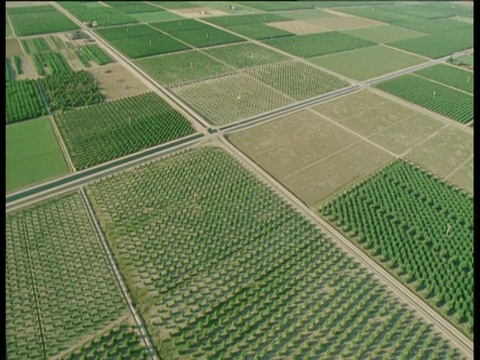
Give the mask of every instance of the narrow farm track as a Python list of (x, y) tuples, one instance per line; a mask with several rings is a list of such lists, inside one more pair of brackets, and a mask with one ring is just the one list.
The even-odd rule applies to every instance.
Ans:
[(420, 298), (382, 267), (378, 264), (331, 225), (319, 216), (287, 189), (257, 165), (233, 145), (223, 138), (219, 138), (227, 150), (236, 157), (240, 159), (244, 165), (252, 171), (277, 192), (281, 196), (291, 204), (295, 206), (304, 216), (312, 221), (347, 253), (377, 276), (379, 280), (386, 284), (395, 294), (398, 297), (407, 303), (421, 315), (424, 320), (434, 325), (436, 329), (453, 342), (462, 352), (468, 359), (473, 359), (473, 342), (469, 339), (459, 330), (447, 320), (439, 314)]
[(96, 217), (93, 208), (83, 187), (80, 191), (90, 218), (94, 226), (102, 246), (111, 268), (113, 271), (119, 287), (131, 313), (136, 326), (140, 333), (143, 341), (150, 357), (153, 360), (160, 360), (155, 351), (155, 349), (152, 343), (146, 327), (145, 322), (133, 303), (128, 290), (114, 258), (110, 248), (106, 240), (100, 225)]

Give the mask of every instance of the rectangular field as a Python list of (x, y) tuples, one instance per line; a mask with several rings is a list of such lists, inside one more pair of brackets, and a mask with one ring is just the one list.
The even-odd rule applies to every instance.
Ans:
[(123, 13), (113, 8), (105, 6), (97, 7), (93, 8), (87, 5), (89, 2), (85, 3), (77, 2), (60, 2), (59, 5), (66, 9), (80, 21), (90, 24), (94, 21), (97, 21), (98, 26), (108, 26), (135, 23), (138, 21), (133, 17)]
[(175, 31), (170, 34), (177, 39), (181, 40), (194, 47), (199, 48), (232, 43), (241, 42), (246, 40), (230, 33), (208, 26), (203, 28), (181, 31)]
[(377, 26), (386, 24), (381, 22), (360, 17), (352, 16), (345, 17), (339, 16), (337, 17), (328, 17), (309, 19), (303, 20), (303, 22), (324, 28), (329, 29), (333, 31), (341, 31), (351, 29), (364, 28), (368, 28)]
[(6, 130), (6, 188), (7, 192), (65, 173), (69, 171), (67, 164), (54, 133), (48, 117), (42, 117), (17, 124), (7, 125)]
[(214, 125), (224, 125), (278, 108), (292, 103), (293, 101), (284, 95), (257, 81), (244, 74), (234, 74), (225, 76), (218, 78), (178, 87), (172, 89), (173, 92), (192, 107)]
[(8, 124), (38, 117), (47, 114), (45, 106), (42, 100), (41, 94), (37, 86), (36, 81), (32, 80), (21, 80), (17, 81), (10, 81), (6, 83), (5, 102), (5, 123)]
[(333, 91), (350, 85), (348, 82), (341, 79), (312, 66), (310, 66), (299, 61), (290, 61), (266, 65), (247, 70), (245, 73), (296, 100), (302, 100)]
[(360, 48), (367, 47), (375, 45), (375, 43), (370, 41), (361, 39), (337, 32), (327, 32), (325, 33), (302, 35), (268, 40), (264, 40), (265, 44), (272, 46), (296, 56), (306, 58)]
[(343, 33), (381, 44), (393, 42), (402, 40), (422, 37), (428, 35), (421, 32), (408, 29), (392, 25), (381, 25), (379, 26), (375, 26), (355, 29), (345, 30), (341, 32)]
[(464, 70), (451, 66), (444, 64), (439, 64), (414, 72), (417, 74), (430, 79), (455, 88), (473, 94), (473, 72)]
[(183, 17), (168, 11), (155, 11), (157, 12), (137, 13), (129, 14), (129, 17), (130, 16), (139, 22), (144, 23), (167, 21), (178, 20), (183, 19)]
[(467, 123), (473, 120), (473, 95), (450, 88), (422, 77), (412, 74), (408, 74), (380, 83), (375, 87), (390, 93), (403, 99), (414, 103), (427, 109), (462, 123)]
[(365, 80), (377, 77), (392, 72), (428, 61), (418, 56), (412, 55), (390, 48), (379, 45), (376, 46), (345, 52), (326, 55), (318, 57), (310, 58), (309, 61), (315, 64), (350, 78), (358, 80)]
[[(11, 22), (14, 30), (17, 36), (26, 36), (50, 33), (68, 31), (78, 29), (78, 26), (64, 15), (52, 7), (53, 11), (43, 12), (32, 12), (20, 14), (10, 15), (9, 16)], [(37, 8), (42, 8), (40, 7), (32, 7), (32, 9)], [(14, 8), (18, 10), (23, 8)]]
[(252, 24), (260, 24), (272, 22), (286, 21), (290, 19), (278, 14), (271, 14), (266, 13), (262, 14), (254, 14), (234, 16), (210, 17), (204, 20), (216, 25), (223, 27), (227, 27), (243, 25)]
[(293, 35), (293, 33), (264, 24), (254, 24), (239, 25), (229, 26), (228, 29), (241, 35), (245, 36), (249, 38), (258, 40), (274, 38), (280, 37), (289, 36)]
[(70, 193), (61, 197), (54, 198), (18, 211), (6, 215), (6, 339), (8, 359), (51, 358), (68, 349), (87, 337), (95, 334), (118, 319), (128, 311), (81, 197), (78, 193)]
[(474, 291), (473, 278), (473, 198), (427, 173), (423, 170), (402, 160), (398, 160), (323, 206), (320, 212), (385, 267), (439, 312), (471, 336), (473, 335), (473, 295)]
[(195, 129), (187, 119), (169, 105), (160, 97), (154, 93), (148, 93), (88, 107), (55, 114), (54, 117), (60, 132), (64, 140), (71, 159), (76, 169), (80, 170), (133, 153), (137, 151), (194, 133)]
[(206, 78), (217, 76), (236, 71), (233, 68), (215, 60), (208, 56), (196, 50), (192, 50), (175, 54), (171, 54), (155, 57), (151, 57), (135, 61), (136, 64), (161, 84), (168, 87), (182, 84), (188, 82), (197, 81)]
[(122, 39), (133, 38), (141, 36), (158, 35), (162, 34), (150, 26), (143, 24), (132, 24), (130, 25), (121, 26), (110, 28), (105, 28), (96, 30), (97, 35), (98, 34), (108, 41), (112, 41)]
[(320, 33), (325, 32), (329, 32), (332, 30), (311, 24), (298, 20), (291, 20), (293, 21), (276, 22), (268, 24), (271, 27), (290, 32), (296, 35), (303, 35)]
[[(375, 358), (382, 354), (387, 358), (416, 355), (433, 348), (439, 356), (458, 359), (462, 356), (428, 325), (416, 317), (415, 313), (397, 299), (359, 264), (340, 250), (320, 230), (245, 169), (239, 161), (221, 149), (208, 147), (182, 153), (123, 172), (89, 185), (88, 192), (135, 301), (146, 320), (161, 358), (192, 359), (230, 359), (242, 355), (248, 358), (349, 358), (357, 354), (359, 358)], [(377, 341), (379, 334), (387, 334), (382, 341)]]

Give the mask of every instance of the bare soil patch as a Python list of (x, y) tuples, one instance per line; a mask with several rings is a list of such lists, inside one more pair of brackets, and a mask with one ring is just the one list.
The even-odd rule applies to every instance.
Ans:
[(194, 7), (196, 8), (191, 8), (181, 9), (171, 10), (172, 12), (176, 12), (182, 15), (183, 16), (192, 18), (210, 16), (218, 16), (227, 15), (229, 14), (225, 12), (211, 7)]
[(6, 55), (7, 57), (11, 57), (15, 55), (20, 56), (24, 55), (23, 54), (23, 51), (19, 42), (17, 39), (7, 39), (6, 42)]
[(285, 21), (283, 22), (278, 22), (268, 23), (267, 25), (283, 30), (288, 31), (297, 35), (304, 35), (308, 34), (326, 32), (331, 31), (330, 29), (301, 21)]
[(94, 68), (87, 68), (86, 71), (90, 72), (96, 79), (101, 91), (106, 97), (106, 101), (114, 100), (130, 96), (141, 94), (151, 90), (145, 85), (123, 66), (120, 64), (116, 63)]

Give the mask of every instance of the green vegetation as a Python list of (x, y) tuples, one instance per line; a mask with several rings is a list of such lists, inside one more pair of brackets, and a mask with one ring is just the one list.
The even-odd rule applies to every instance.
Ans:
[(175, 14), (168, 11), (155, 11), (157, 12), (139, 13), (134, 13), (129, 15), (134, 18), (139, 22), (146, 22), (148, 23), (153, 22), (168, 21), (180, 19), (184, 18), (180, 16)]
[(247, 74), (280, 91), (296, 100), (302, 100), (326, 93), (349, 85), (349, 83), (323, 71), (317, 68), (298, 61), (290, 61), (274, 64), (266, 65), (245, 71)]
[(110, 41), (121, 39), (132, 38), (141, 36), (154, 35), (159, 35), (161, 34), (150, 26), (142, 24), (136, 25), (135, 23), (134, 25), (120, 26), (119, 27), (107, 28), (96, 30), (97, 34), (98, 34), (107, 40)]
[(65, 2), (60, 2), (59, 5), (63, 7), (78, 19), (83, 22), (87, 22), (90, 26), (93, 21), (97, 21), (98, 26), (105, 26), (118, 25), (132, 23), (137, 23), (136, 19), (113, 8), (107, 7), (106, 6), (94, 7), (88, 6), (88, 3), (70, 1)]
[(462, 123), (470, 122), (473, 118), (473, 96), (456, 90), (412, 74), (407, 74), (378, 84), (375, 86), (382, 90), (386, 91), (444, 116), (449, 117)]
[(5, 110), (6, 118), (6, 124), (8, 124), (41, 116), (47, 113), (39, 90), (35, 80), (20, 80), (18, 81), (12, 81), (6, 82)]
[(111, 329), (107, 332), (100, 335), (101, 336), (92, 340), (65, 356), (59, 359), (64, 360), (101, 359), (149, 359), (148, 354), (139, 335), (131, 327), (126, 324), (122, 324)]
[(254, 24), (259, 24), (271, 22), (278, 22), (291, 20), (289, 18), (276, 14), (270, 14), (267, 13), (263, 14), (257, 14), (241, 15), (231, 16), (209, 17), (204, 20), (214, 24), (223, 27), (228, 27), (241, 25)]
[(253, 8), (265, 11), (280, 11), (285, 10), (308, 9), (314, 9), (318, 2), (304, 1), (280, 1), (276, 2), (268, 1), (243, 1), (242, 4)]
[(177, 31), (181, 31), (197, 29), (207, 29), (211, 28), (211, 27), (196, 20), (192, 19), (181, 19), (183, 20), (155, 23), (149, 24), (152, 26), (160, 30), (171, 34)]
[(185, 1), (149, 1), (152, 3), (157, 4), (167, 9), (175, 9), (192, 8), (196, 7), (196, 4)]
[(80, 51), (83, 52), (88, 60), (92, 60), (93, 61), (99, 65), (103, 65), (114, 62), (114, 60), (97, 45), (93, 44), (94, 45), (87, 45), (81, 48)]
[(336, 53), (308, 59), (310, 62), (350, 78), (360, 80), (365, 80), (425, 62), (426, 60), (418, 56), (387, 47), (379, 45), (371, 47), (354, 50), (346, 53)]
[(73, 72), (73, 70), (65, 59), (60, 52), (46, 51), (40, 53), (32, 54), (33, 59), (39, 75), (45, 75), (44, 67), (48, 67), (50, 74), (55, 74), (67, 72)]
[(455, 65), (465, 67), (465, 68), (473, 70), (474, 65), (474, 61), (473, 54), (469, 54), (467, 55), (463, 55), (455, 59), (451, 58), (446, 61), (448, 62)]
[(31, 43), (36, 51), (37, 52), (47, 51), (51, 50), (50, 47), (44, 38), (43, 37), (41, 38), (34, 38), (30, 40)]
[(352, 238), (363, 246), (375, 257), (384, 263), (406, 283), (452, 321), (463, 328), (471, 337), (473, 333), (473, 198), (417, 168), (403, 161), (399, 160), (373, 175), (358, 185), (337, 197), (322, 208), (321, 213), (339, 228), (351, 234)]
[(44, 6), (36, 6), (23, 8), (19, 7), (9, 8), (8, 11), (11, 22), (17, 36), (25, 36), (58, 32), (73, 30), (78, 29), (78, 26), (65, 16), (50, 5)]
[(461, 359), (461, 354), (435, 333), (433, 327), (419, 320), (410, 309), (400, 302), (366, 270), (344, 253), (313, 224), (250, 173), (238, 160), (219, 148), (203, 148), (183, 153), (102, 179), (88, 186), (89, 195), (135, 300), (144, 315), (161, 358), (190, 359), (216, 359), (249, 358), (327, 359), (340, 358), (416, 358), (434, 350), (435, 357)]
[(32, 53), (31, 52), (29, 45), (27, 41), (27, 40), (22, 39), (21, 42), (23, 48), (25, 53), (28, 54)]
[(152, 92), (88, 107), (55, 114), (54, 118), (65, 142), (71, 159), (76, 169), (80, 170), (156, 145), (170, 141), (193, 133), (195, 130), (188, 120), (170, 106), (155, 93)]
[(249, 43), (244, 43), (218, 47), (205, 50), (206, 53), (236, 68), (240, 69), (257, 66), (288, 60), (288, 57), (275, 51), (271, 50), (259, 45), (248, 42)]
[(38, 80), (43, 90), (46, 100), (51, 111), (57, 110), (61, 110), (65, 111), (72, 108), (97, 104), (103, 102), (103, 97), (95, 79), (91, 74), (83, 70), (76, 72), (64, 72), (47, 76)]
[(23, 74), (22, 63), (22, 61), (20, 57), (16, 55), (13, 56), (13, 57), (15, 68), (16, 73), (19, 74)]
[(6, 76), (5, 75), (6, 82), (8, 82), (14, 80), (13, 76), (12, 75), (13, 70), (11, 66), (11, 62), (10, 58), (6, 57), (5, 59), (6, 73), (5, 72)]
[(9, 24), (7, 19), (4, 20), (6, 20), (5, 22), (6, 30), (5, 34), (7, 38), (12, 36), (13, 34), (11, 27)]
[(245, 41), (246, 40), (237, 36), (218, 29), (211, 27), (207, 28), (197, 29), (182, 31), (178, 31), (171, 34), (173, 36), (178, 39), (183, 41), (195, 47), (205, 47), (225, 44)]
[(135, 61), (135, 63), (162, 85), (167, 86), (172, 86), (216, 76), (234, 71), (232, 68), (219, 62), (204, 54), (195, 50), (172, 54), (155, 57), (151, 57)]
[(123, 13), (130, 14), (134, 13), (153, 12), (164, 11), (164, 9), (145, 3), (139, 2), (127, 2), (113, 5), (109, 3), (111, 2), (105, 2), (107, 3), (111, 6), (112, 6), (117, 10)]
[(258, 40), (268, 39), (287, 36), (292, 36), (294, 34), (284, 30), (273, 27), (263, 24), (249, 24), (245, 25), (241, 25), (231, 26), (227, 29), (247, 37)]
[(367, 47), (375, 45), (376, 43), (334, 31), (324, 33), (304, 35), (294, 36), (268, 40), (263, 40), (266, 44), (277, 48), (297, 56), (306, 58), (360, 48)]
[(473, 94), (473, 72), (464, 70), (447, 65), (443, 64), (439, 64), (414, 72), (417, 74), (442, 83)]
[(7, 192), (68, 172), (68, 167), (56, 138), (48, 117), (44, 117), (22, 122), (17, 124), (11, 124), (6, 127), (6, 188)]
[(119, 318), (128, 311), (81, 197), (78, 193), (71, 193), (61, 197), (53, 199), (7, 214), (5, 227), (6, 237), (6, 350), (9, 359), (50, 358), (74, 345), (79, 339), (95, 333)]
[(341, 31), (343, 33), (360, 38), (378, 43), (389, 43), (402, 40), (421, 37), (426, 35), (426, 34), (416, 31), (396, 26), (390, 25), (382, 25), (378, 26), (374, 26), (355, 29)]

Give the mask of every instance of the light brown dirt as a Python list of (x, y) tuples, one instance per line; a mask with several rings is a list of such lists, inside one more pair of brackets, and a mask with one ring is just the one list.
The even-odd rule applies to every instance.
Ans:
[(268, 23), (267, 25), (299, 35), (303, 35), (317, 33), (332, 31), (330, 29), (323, 27), (307, 23), (303, 21), (285, 21), (283, 22), (278, 22)]
[(6, 55), (7, 57), (11, 57), (15, 55), (20, 56), (24, 55), (23, 54), (23, 51), (21, 46), (18, 40), (16, 39), (7, 39), (6, 42)]
[(225, 12), (211, 7), (195, 7), (197, 8), (178, 9), (172, 10), (172, 12), (176, 12), (181, 15), (185, 17), (192, 18), (202, 17), (209, 16), (218, 16), (227, 15), (229, 14)]

